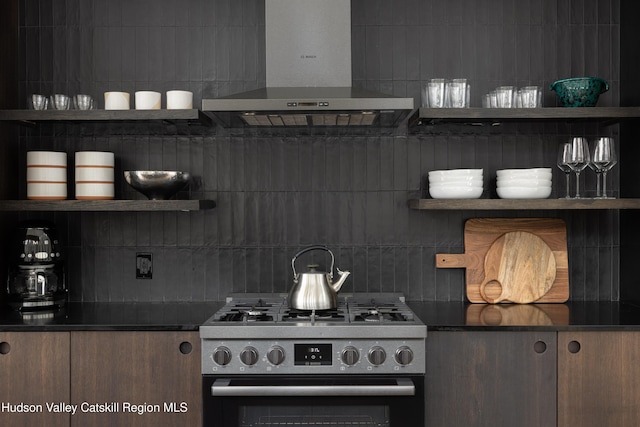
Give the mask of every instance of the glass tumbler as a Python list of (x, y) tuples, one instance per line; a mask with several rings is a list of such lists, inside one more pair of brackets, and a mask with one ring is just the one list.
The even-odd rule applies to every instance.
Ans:
[(427, 84), (427, 91), (428, 103), (430, 108), (445, 108), (445, 79), (441, 78), (431, 79)]

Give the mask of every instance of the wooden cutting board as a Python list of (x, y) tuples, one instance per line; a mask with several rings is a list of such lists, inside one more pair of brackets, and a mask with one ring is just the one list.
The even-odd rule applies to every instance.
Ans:
[[(466, 268), (466, 293), (470, 303), (489, 303), (482, 295), (483, 291), (489, 300), (498, 299), (502, 302), (520, 302), (559, 303), (567, 301), (569, 296), (568, 261), (565, 222), (560, 219), (538, 218), (475, 218), (466, 221), (464, 232), (465, 254), (436, 254), (436, 268)], [(526, 247), (536, 241), (535, 247), (543, 250), (529, 261), (539, 267), (520, 266), (514, 274), (506, 264), (519, 263), (518, 257), (526, 260)], [(508, 287), (509, 298), (499, 299), (503, 292), (504, 283), (499, 286), (493, 281), (501, 278), (508, 277)], [(513, 236), (518, 244), (525, 243), (519, 248), (523, 253), (513, 254)], [(555, 279), (548, 279), (553, 275), (548, 271), (555, 261)], [(549, 259), (548, 250), (552, 253), (553, 262)], [(511, 255), (504, 251), (507, 242), (509, 251)], [(523, 274), (524, 279), (515, 279)], [(499, 276), (502, 267), (503, 276)]]
[(480, 287), (481, 297), (487, 302), (494, 304), (503, 301), (508, 301), (521, 304), (535, 301), (547, 293), (555, 280), (556, 272), (556, 265), (554, 253), (545, 242), (534, 234), (524, 231), (513, 231), (504, 234), (494, 241), (485, 257), (484, 265), (485, 277)]

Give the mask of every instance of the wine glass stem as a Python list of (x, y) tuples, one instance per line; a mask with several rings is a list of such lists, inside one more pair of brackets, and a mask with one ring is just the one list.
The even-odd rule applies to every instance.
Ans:
[(566, 182), (566, 198), (570, 198), (570, 172), (565, 172)]
[(603, 170), (602, 175), (602, 191), (601, 196), (605, 198), (607, 198), (607, 194), (606, 179), (607, 172)]
[(602, 172), (596, 172), (596, 180), (597, 186), (596, 193), (596, 197), (602, 197), (603, 195), (601, 187), (601, 180)]
[(576, 193), (575, 198), (580, 198), (580, 171), (576, 171)]

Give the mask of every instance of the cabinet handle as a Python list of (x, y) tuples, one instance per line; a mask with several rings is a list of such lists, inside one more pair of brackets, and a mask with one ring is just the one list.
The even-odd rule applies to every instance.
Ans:
[(573, 340), (568, 343), (568, 351), (573, 354), (577, 353), (579, 352), (581, 348), (581, 344), (577, 341)]
[(183, 354), (185, 355), (190, 354), (193, 348), (191, 343), (186, 341), (183, 342), (179, 344), (179, 351)]
[(547, 346), (545, 342), (543, 341), (538, 341), (534, 343), (534, 351), (539, 354), (541, 354), (545, 352), (547, 348)]
[(4, 341), (2, 342), (0, 342), (0, 354), (5, 355), (9, 353), (11, 349), (11, 347), (9, 343)]

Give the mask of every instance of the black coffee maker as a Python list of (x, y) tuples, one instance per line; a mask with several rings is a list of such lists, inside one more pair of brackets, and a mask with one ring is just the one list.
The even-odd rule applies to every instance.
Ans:
[(36, 220), (28, 220), (20, 223), (17, 228), (11, 249), (8, 271), (7, 290), (7, 299), (10, 306), (19, 311), (54, 310), (64, 306), (67, 302), (68, 292), (65, 277), (64, 257), (54, 224), (48, 221)]

